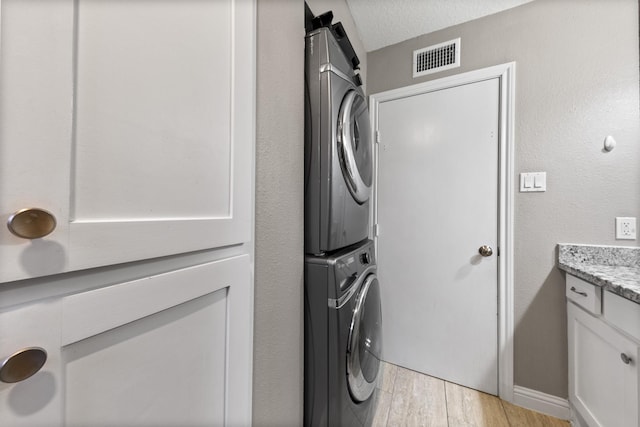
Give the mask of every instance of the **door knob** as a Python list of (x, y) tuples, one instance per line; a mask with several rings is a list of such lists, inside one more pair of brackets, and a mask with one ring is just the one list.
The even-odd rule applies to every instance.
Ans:
[(18, 351), (7, 358), (0, 363), (0, 381), (7, 383), (14, 383), (22, 381), (30, 377), (39, 371), (47, 360), (47, 354), (44, 349), (37, 347), (30, 347)]
[(491, 247), (486, 245), (484, 245), (480, 247), (478, 251), (480, 255), (484, 257), (488, 257), (492, 255), (493, 253), (493, 251)]
[(621, 353), (620, 357), (624, 364), (630, 364), (632, 360), (631, 357), (627, 356), (625, 353)]
[(26, 208), (16, 212), (9, 217), (7, 224), (9, 230), (16, 236), (27, 239), (36, 239), (41, 238), (51, 233), (56, 228), (56, 220), (53, 214), (42, 209), (36, 208)]

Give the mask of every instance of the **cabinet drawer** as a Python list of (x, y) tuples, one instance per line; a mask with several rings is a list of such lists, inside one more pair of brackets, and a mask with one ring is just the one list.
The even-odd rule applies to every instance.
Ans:
[(640, 341), (640, 305), (610, 292), (605, 292), (603, 296), (603, 314), (606, 321), (610, 323), (639, 341)]
[(567, 274), (566, 279), (566, 294), (567, 298), (592, 313), (598, 315), (602, 313), (602, 288), (591, 284), (574, 276)]

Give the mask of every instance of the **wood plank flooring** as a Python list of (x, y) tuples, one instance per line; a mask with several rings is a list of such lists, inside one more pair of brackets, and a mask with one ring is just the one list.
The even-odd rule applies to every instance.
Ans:
[(383, 362), (382, 377), (378, 392), (378, 402), (373, 421), (373, 427), (501, 427), (570, 427), (568, 422), (510, 404), (494, 396), (448, 382), (387, 363)]

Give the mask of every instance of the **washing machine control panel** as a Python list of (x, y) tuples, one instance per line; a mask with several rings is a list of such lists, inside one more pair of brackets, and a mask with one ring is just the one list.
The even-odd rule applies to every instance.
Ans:
[(360, 256), (360, 260), (361, 264), (366, 265), (370, 264), (371, 262), (371, 257), (369, 253), (367, 252), (363, 252)]

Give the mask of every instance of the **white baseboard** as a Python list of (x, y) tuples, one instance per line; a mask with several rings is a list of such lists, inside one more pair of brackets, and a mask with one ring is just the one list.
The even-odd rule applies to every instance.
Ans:
[(516, 405), (555, 417), (560, 419), (567, 420), (571, 419), (571, 413), (568, 400), (534, 390), (519, 386), (514, 385), (513, 396), (513, 403)]

